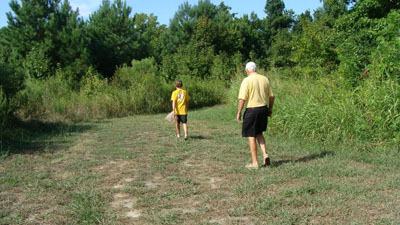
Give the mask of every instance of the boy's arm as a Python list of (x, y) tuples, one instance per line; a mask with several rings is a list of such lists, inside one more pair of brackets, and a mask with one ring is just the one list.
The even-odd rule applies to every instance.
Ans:
[(175, 114), (175, 110), (176, 102), (178, 101), (174, 100), (172, 102), (172, 110)]
[(188, 111), (189, 108), (189, 100), (186, 101), (186, 107)]

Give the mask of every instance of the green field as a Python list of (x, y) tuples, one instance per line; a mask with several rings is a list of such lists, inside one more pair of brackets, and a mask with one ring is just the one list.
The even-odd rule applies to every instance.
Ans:
[(68, 125), (35, 124), (27, 127), (32, 132), (20, 141), (9, 147), (10, 152), (4, 150), (0, 160), (0, 224), (400, 224), (400, 155), (397, 149), (383, 150), (342, 145), (329, 145), (281, 135), (266, 133), (267, 149), (272, 161), (272, 166), (256, 170), (248, 170), (243, 166), (251, 161), (247, 140), (240, 136), (241, 125), (230, 117), (226, 106), (217, 106), (189, 112), (189, 141), (174, 138), (174, 127), (164, 120), (164, 114), (135, 116)]

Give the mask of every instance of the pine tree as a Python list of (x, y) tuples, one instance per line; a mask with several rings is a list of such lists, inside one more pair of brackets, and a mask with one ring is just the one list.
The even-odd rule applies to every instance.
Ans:
[(92, 62), (98, 70), (103, 76), (110, 77), (112, 76), (116, 68), (124, 64), (129, 64), (131, 60), (140, 58), (140, 53), (138, 37), (134, 27), (134, 19), (130, 15), (132, 11), (131, 7), (128, 7), (126, 3), (120, 0), (116, 0), (111, 4), (109, 0), (104, 0), (102, 4), (98, 10), (89, 17), (88, 32), (90, 40), (90, 53)]
[[(53, 74), (56, 68), (66, 68), (64, 67), (77, 68), (73, 72), (78, 73), (82, 71), (74, 64), (78, 61), (87, 58), (85, 45), (86, 46), (84, 30), (86, 25), (78, 18), (78, 12), (71, 10), (68, 0), (61, 3), (61, 0), (22, 0), (20, 5), (17, 0), (11, 0), (10, 5), (13, 12), (7, 13), (8, 21), (8, 25), (5, 40), (5, 45), (15, 50), (25, 60), (20, 64), (25, 68), (27, 75), (37, 77), (44, 77)], [(80, 62), (78, 64), (84, 67)]]

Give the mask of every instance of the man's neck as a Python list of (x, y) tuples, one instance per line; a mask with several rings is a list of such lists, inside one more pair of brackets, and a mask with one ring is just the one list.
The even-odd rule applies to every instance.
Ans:
[(247, 76), (249, 76), (254, 73), (256, 73), (256, 71), (249, 70), (251, 71), (245, 71), (247, 72)]

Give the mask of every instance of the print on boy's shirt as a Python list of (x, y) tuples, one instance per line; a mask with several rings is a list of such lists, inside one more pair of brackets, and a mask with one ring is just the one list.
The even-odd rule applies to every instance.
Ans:
[(184, 98), (184, 94), (183, 93), (179, 93), (178, 96), (178, 102), (182, 102)]

